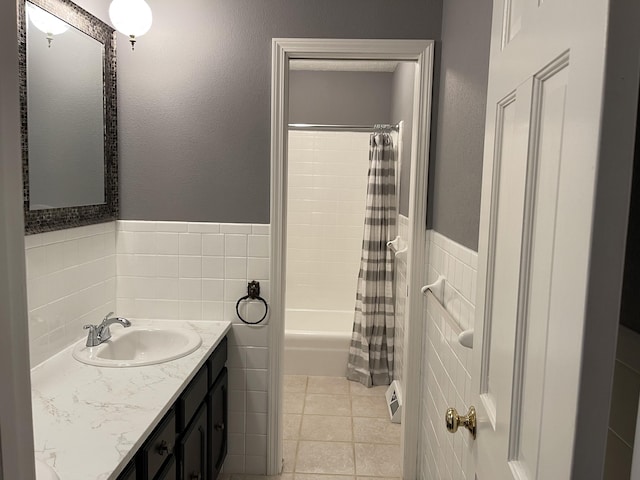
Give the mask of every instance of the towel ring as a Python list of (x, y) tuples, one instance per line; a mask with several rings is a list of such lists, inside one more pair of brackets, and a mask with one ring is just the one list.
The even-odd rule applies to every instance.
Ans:
[[(236, 304), (236, 312), (239, 319), (246, 324), (252, 325), (259, 324), (265, 319), (268, 313), (268, 305), (265, 299), (260, 296), (260, 286), (259, 282), (254, 280), (248, 283), (247, 290), (247, 294), (239, 299)], [(241, 315), (239, 311), (239, 307), (242, 302), (248, 299), (255, 300), (259, 300), (264, 304), (265, 310), (264, 314), (259, 320), (255, 322), (251, 322), (244, 319)]]

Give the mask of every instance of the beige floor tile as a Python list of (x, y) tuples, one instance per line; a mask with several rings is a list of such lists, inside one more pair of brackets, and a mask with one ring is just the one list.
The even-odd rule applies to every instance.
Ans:
[(237, 474), (233, 474), (229, 477), (218, 477), (218, 480), (294, 480), (294, 473), (284, 473), (286, 474), (269, 476), (265, 475), (253, 475)]
[(298, 445), (298, 441), (284, 440), (283, 445), (283, 455), (284, 459), (283, 464), (283, 473), (293, 472), (295, 468), (295, 462), (297, 451)]
[(350, 392), (352, 395), (371, 396), (380, 396), (384, 397), (385, 393), (389, 386), (376, 386), (368, 388), (359, 383), (360, 382), (349, 381)]
[(300, 432), (300, 440), (329, 441), (338, 441), (353, 442), (351, 417), (314, 415), (303, 415), (302, 420), (302, 426)]
[(349, 394), (349, 383), (346, 378), (338, 377), (308, 376), (307, 393), (337, 394)]
[(392, 423), (388, 418), (376, 418), (354, 417), (353, 422), (354, 442), (388, 444), (393, 444), (400, 445), (401, 435), (401, 425)]
[(357, 480), (402, 480), (401, 477), (371, 477), (359, 476), (358, 475)]
[(296, 458), (295, 473), (320, 473), (348, 475), (354, 473), (354, 465), (353, 444), (344, 442), (326, 442), (300, 441)]
[(284, 375), (284, 392), (305, 392), (307, 384), (307, 376), (299, 375)]
[(352, 405), (352, 417), (367, 417), (388, 418), (389, 416), (385, 396), (359, 396), (351, 395)]
[(323, 474), (309, 474), (295, 473), (295, 480), (355, 480), (355, 476), (333, 475), (334, 474), (329, 475)]
[(298, 440), (300, 436), (300, 428), (302, 417), (302, 415), (294, 414), (283, 414), (283, 438), (286, 440)]
[(283, 413), (288, 414), (300, 414), (303, 412), (303, 408), (305, 399), (305, 394), (301, 392), (289, 392), (284, 396), (283, 403)]
[(399, 445), (384, 445), (356, 443), (355, 446), (356, 470), (356, 474), (360, 476), (375, 476), (398, 477), (401, 475), (401, 454)]
[(340, 416), (349, 416), (351, 413), (351, 405), (350, 396), (346, 395), (306, 394), (304, 414)]

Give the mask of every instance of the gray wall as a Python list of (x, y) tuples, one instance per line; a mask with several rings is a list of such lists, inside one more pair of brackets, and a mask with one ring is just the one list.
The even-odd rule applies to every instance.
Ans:
[(487, 82), (492, 4), (492, 0), (445, 0), (443, 10), (441, 62), (437, 120), (434, 124), (435, 147), (431, 151), (428, 226), (457, 242), (477, 251), (478, 239)]
[(291, 71), (289, 87), (289, 122), (294, 123), (340, 124), (373, 124), (390, 122), (393, 73), (387, 72), (310, 71)]
[(403, 143), (401, 163), (400, 185), (399, 194), (399, 213), (408, 217), (409, 209), (409, 203), (412, 137), (413, 117), (413, 101), (415, 81), (415, 63), (404, 62), (399, 64), (393, 76), (392, 97), (392, 123), (398, 123), (404, 120), (403, 129)]
[[(133, 53), (123, 35), (118, 36), (119, 130), (121, 173), (121, 219), (241, 222), (269, 222), (271, 38), (281, 37), (382, 38), (440, 39), (442, 0), (406, 0), (402, 2), (387, 0), (274, 0), (266, 1), (244, 0), (154, 0), (150, 3), (155, 21), (149, 33), (139, 39)], [(78, 4), (106, 20), (109, 0), (78, 0)]]

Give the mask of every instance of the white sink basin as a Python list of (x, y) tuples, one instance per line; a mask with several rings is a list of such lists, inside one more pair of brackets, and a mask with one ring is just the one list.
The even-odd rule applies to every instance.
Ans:
[(80, 362), (92, 365), (106, 367), (131, 367), (155, 364), (167, 362), (187, 355), (199, 348), (202, 342), (201, 337), (194, 331), (181, 328), (173, 328), (137, 327), (121, 328), (117, 327), (111, 329), (112, 334), (111, 339), (95, 347), (86, 347), (84, 339), (76, 345), (73, 351), (73, 357)]

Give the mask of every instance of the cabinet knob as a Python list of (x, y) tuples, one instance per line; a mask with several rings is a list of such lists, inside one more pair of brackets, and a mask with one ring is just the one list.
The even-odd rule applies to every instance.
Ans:
[(169, 447), (168, 443), (164, 440), (163, 439), (159, 445), (158, 445), (156, 449), (157, 453), (161, 456), (171, 453), (171, 449)]
[(224, 423), (219, 423), (214, 426), (215, 430), (220, 431), (224, 430), (225, 426)]

